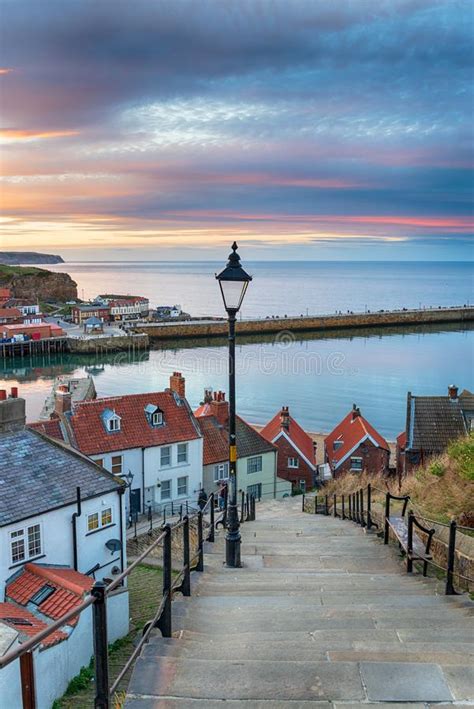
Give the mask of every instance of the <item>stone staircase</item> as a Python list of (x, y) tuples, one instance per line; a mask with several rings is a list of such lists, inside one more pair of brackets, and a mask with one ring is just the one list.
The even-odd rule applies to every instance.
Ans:
[(257, 508), (257, 521), (242, 526), (242, 569), (229, 569), (224, 566), (224, 534), (206, 548), (205, 574), (193, 574), (193, 596), (173, 601), (173, 638), (164, 639), (156, 633), (138, 659), (131, 679), (125, 709), (251, 708), (284, 709), (314, 707), (349, 709), (369, 704), (418, 707), (445, 704), (466, 704), (474, 701), (474, 644), (473, 603), (463, 597), (436, 595), (436, 581), (404, 573), (396, 547), (384, 547), (377, 536), (340, 519), (302, 514), (299, 499), (264, 503)]

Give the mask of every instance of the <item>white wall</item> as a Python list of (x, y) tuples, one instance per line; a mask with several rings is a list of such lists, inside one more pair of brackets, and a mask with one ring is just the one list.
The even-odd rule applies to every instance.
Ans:
[[(120, 566), (120, 552), (112, 554), (105, 546), (105, 542), (113, 538), (120, 539), (120, 516), (123, 512), (123, 496), (114, 491), (82, 502), (82, 514), (77, 520), (78, 571), (86, 573), (97, 563), (105, 567), (95, 574), (95, 579), (100, 580), (105, 576), (110, 576), (112, 565)], [(0, 587), (3, 593), (6, 580), (21, 568), (22, 564), (12, 567), (10, 555), (10, 541), (9, 532), (21, 528), (37, 524), (41, 524), (42, 556), (36, 559), (37, 563), (57, 564), (73, 567), (73, 551), (72, 514), (78, 510), (75, 504), (40, 515), (35, 516), (21, 522), (0, 528)], [(87, 532), (87, 515), (99, 511), (108, 507), (112, 508), (112, 525), (91, 534)], [(126, 526), (124, 521), (123, 530), (124, 565), (126, 564), (125, 553), (125, 530)]]

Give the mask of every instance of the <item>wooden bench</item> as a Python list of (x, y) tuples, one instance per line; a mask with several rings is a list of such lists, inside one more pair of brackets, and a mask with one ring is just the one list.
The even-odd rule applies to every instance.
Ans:
[[(424, 527), (416, 518), (412, 511), (409, 512), (408, 517), (405, 516), (407, 507), (410, 497), (406, 496), (400, 497), (387, 493), (386, 497), (385, 520), (384, 543), (388, 545), (390, 528), (398, 540), (400, 548), (406, 553), (407, 571), (409, 573), (413, 571), (413, 561), (418, 560), (423, 562), (423, 576), (426, 576), (428, 563), (432, 558), (430, 551), (432, 540), (435, 530)], [(401, 515), (395, 516), (390, 514), (390, 500), (396, 500), (404, 502)], [(414, 526), (427, 535), (426, 544), (414, 533)]]

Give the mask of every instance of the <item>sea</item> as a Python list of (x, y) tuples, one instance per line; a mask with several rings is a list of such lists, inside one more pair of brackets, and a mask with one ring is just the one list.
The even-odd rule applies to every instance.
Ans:
[[(449, 384), (474, 389), (474, 330), (472, 325), (447, 325), (305, 334), (283, 333), (273, 336), (239, 339), (237, 350), (237, 411), (251, 423), (265, 423), (283, 405), (288, 405), (292, 414), (308, 431), (327, 432), (356, 404), (373, 425), (392, 441), (405, 425), (407, 394), (444, 395)], [(253, 275), (242, 309), (242, 318), (269, 317), (402, 308), (428, 308), (472, 304), (474, 297), (474, 271), (472, 263), (388, 262), (280, 262), (247, 262), (242, 265)], [(193, 407), (199, 405), (205, 387), (226, 390), (227, 349), (225, 340), (207, 341), (192, 340), (164, 343), (146, 353), (125, 353), (97, 356), (62, 354), (11, 360), (0, 360), (0, 388), (17, 386), (27, 401), (27, 420), (37, 420), (55, 376), (93, 374), (99, 397), (159, 390), (167, 386), (170, 373), (178, 369), (186, 378), (187, 397)], [(71, 262), (47, 267), (68, 274), (77, 282), (79, 296), (86, 299), (108, 292), (146, 295), (153, 306), (178, 304), (191, 315), (199, 317), (225, 315), (214, 275), (222, 268), (222, 264), (210, 262)]]

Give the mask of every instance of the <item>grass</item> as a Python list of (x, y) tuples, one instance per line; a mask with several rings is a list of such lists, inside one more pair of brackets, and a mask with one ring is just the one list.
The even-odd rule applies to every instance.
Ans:
[[(432, 459), (424, 466), (419, 467), (413, 474), (404, 478), (389, 478), (378, 475), (371, 476), (365, 472), (357, 475), (349, 474), (331, 481), (324, 488), (324, 493), (330, 495), (347, 495), (365, 486), (370, 482), (373, 488), (391, 492), (396, 495), (409, 495), (414, 505), (430, 518), (447, 523), (453, 518), (461, 524), (474, 527), (474, 433), (450, 443), (444, 454)], [(384, 493), (373, 491), (373, 500), (382, 504)]]
[(4, 264), (0, 264), (0, 281), (9, 281), (18, 276), (23, 276), (34, 275), (43, 276), (48, 275), (52, 272), (42, 269), (35, 267), (28, 267), (12, 266)]
[[(110, 683), (114, 681), (130, 656), (145, 624), (154, 616), (161, 597), (162, 581), (162, 572), (161, 568), (149, 565), (140, 565), (129, 575), (129, 600), (130, 630), (129, 634), (109, 645), (109, 671)], [(78, 675), (72, 679), (63, 697), (54, 702), (52, 709), (86, 709), (94, 706), (94, 677), (93, 660), (87, 668), (83, 667)], [(130, 673), (127, 674), (120, 684), (112, 705), (114, 709), (120, 709), (123, 703)]]

